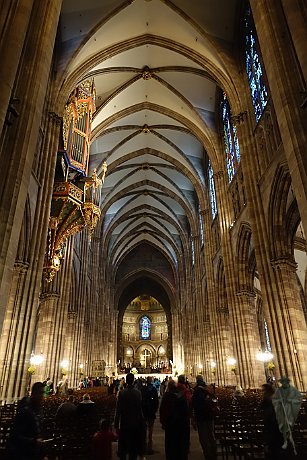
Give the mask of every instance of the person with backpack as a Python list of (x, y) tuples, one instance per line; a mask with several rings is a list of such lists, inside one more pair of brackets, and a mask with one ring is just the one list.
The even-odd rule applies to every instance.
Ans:
[(159, 404), (159, 400), (158, 393), (156, 388), (152, 382), (152, 377), (148, 376), (147, 379), (146, 385), (143, 389), (142, 394), (142, 407), (143, 413), (146, 423), (146, 428), (147, 434), (146, 432), (147, 448), (147, 454), (153, 454), (154, 452), (152, 447), (153, 443), (152, 439), (154, 422), (156, 417), (156, 413), (158, 409)]
[(192, 423), (193, 427), (197, 429), (200, 443), (203, 451), (204, 457), (207, 460), (217, 460), (217, 448), (214, 430), (214, 419), (216, 411), (217, 403), (212, 393), (208, 388), (201, 374), (196, 377), (196, 386), (195, 386), (192, 398), (192, 410), (193, 414)]

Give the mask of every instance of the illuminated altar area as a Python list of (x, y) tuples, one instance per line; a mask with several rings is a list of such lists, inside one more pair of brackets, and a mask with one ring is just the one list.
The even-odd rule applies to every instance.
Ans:
[(136, 298), (128, 305), (123, 317), (122, 330), (122, 337), (119, 356), (118, 369), (119, 373), (127, 372), (133, 368), (136, 368), (138, 373), (145, 374), (161, 374), (170, 373), (172, 369), (171, 353), (169, 339), (167, 319), (163, 306), (153, 297), (143, 295)]

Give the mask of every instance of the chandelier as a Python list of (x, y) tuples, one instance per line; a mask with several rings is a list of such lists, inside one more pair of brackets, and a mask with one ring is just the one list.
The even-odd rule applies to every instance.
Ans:
[(92, 175), (88, 177), (88, 168), (92, 115), (95, 110), (95, 89), (93, 81), (86, 81), (78, 86), (69, 98), (63, 119), (63, 137), (64, 147), (58, 151), (50, 215), (44, 266), (43, 270), (46, 281), (51, 282), (61, 266), (65, 253), (66, 244), (69, 237), (87, 227), (91, 238), (100, 217), (101, 191), (107, 169), (107, 162), (103, 163), (101, 177), (98, 177), (96, 169), (94, 169)]

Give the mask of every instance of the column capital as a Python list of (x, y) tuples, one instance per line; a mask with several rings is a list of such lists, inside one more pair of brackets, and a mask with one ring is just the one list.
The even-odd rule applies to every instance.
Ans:
[(60, 294), (56, 292), (43, 292), (40, 296), (40, 300), (43, 301), (54, 299), (58, 299), (60, 298)]
[(221, 180), (225, 174), (226, 170), (225, 172), (222, 168), (222, 170), (216, 171), (213, 175), (214, 180)]
[(25, 274), (28, 270), (29, 266), (29, 263), (22, 261), (18, 261), (16, 260), (14, 264), (14, 270), (19, 273), (21, 274)]
[(246, 298), (246, 297), (250, 298), (254, 298), (256, 297), (256, 293), (253, 291), (246, 289), (241, 289), (241, 290), (236, 292), (236, 296), (239, 298)]
[(217, 306), (216, 308), (216, 312), (219, 314), (229, 314), (229, 311), (228, 306)]
[(205, 216), (209, 215), (210, 211), (210, 210), (209, 206), (208, 208), (200, 210), (200, 212), (201, 216)]
[(271, 264), (274, 270), (286, 268), (291, 270), (292, 271), (296, 271), (297, 267), (297, 263), (292, 258), (288, 257), (278, 257), (280, 258), (273, 259), (271, 260)]
[(246, 121), (248, 112), (246, 110), (232, 116), (232, 121), (236, 124), (240, 124)]
[(48, 115), (50, 120), (55, 122), (57, 125), (61, 125), (63, 118), (54, 112), (50, 112), (52, 111), (48, 112)]
[(77, 316), (77, 312), (75, 311), (69, 311), (67, 314), (67, 318), (70, 320), (75, 319)]

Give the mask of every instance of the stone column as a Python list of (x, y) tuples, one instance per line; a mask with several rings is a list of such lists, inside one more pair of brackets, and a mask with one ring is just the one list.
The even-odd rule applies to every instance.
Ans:
[[(193, 336), (193, 343), (192, 360), (197, 366), (203, 366), (204, 362), (204, 349), (206, 345), (203, 339), (203, 334), (202, 334), (205, 312), (205, 308), (202, 290), (201, 287), (201, 276), (204, 270), (204, 268), (201, 263), (201, 258), (200, 235), (196, 234), (191, 237), (194, 245), (194, 262), (193, 277), (191, 285), (191, 300), (189, 320), (191, 321), (194, 333)], [(202, 367), (199, 368), (202, 373)]]
[[(16, 373), (19, 363), (19, 358), (22, 339), (25, 316), (25, 305), (20, 301), (24, 291), (25, 281), (25, 277), (28, 270), (29, 264), (25, 262), (16, 262), (14, 266), (14, 272), (8, 304), (5, 315), (1, 340), (1, 349), (0, 356), (1, 368), (1, 387), (0, 400), (10, 402), (14, 401), (16, 392), (14, 387), (18, 384)], [(28, 360), (27, 364), (30, 365)]]
[(27, 34), (25, 40), (12, 96), (21, 100), (18, 108), (19, 115), (15, 123), (6, 130), (0, 154), (3, 181), (0, 185), (0, 213), (1, 217), (0, 234), (0, 327), (2, 325), (9, 294), (13, 270), (17, 249), (25, 204), (30, 180), (31, 172), (39, 131), (50, 71), (53, 50), (62, 0), (55, 0), (51, 2), (46, 0), (34, 0)]
[(63, 351), (63, 357), (69, 361), (69, 378), (70, 382), (69, 383), (71, 387), (76, 387), (78, 382), (77, 381), (79, 370), (79, 368), (75, 366), (75, 363), (73, 359), (73, 340), (74, 332), (77, 328), (77, 322), (76, 320), (77, 314), (75, 311), (71, 311), (72, 306), (70, 302), (68, 313), (66, 310), (64, 322), (65, 326), (64, 336)]
[[(266, 215), (261, 194), (255, 173), (257, 169), (255, 162), (256, 157), (254, 139), (252, 135), (253, 126), (249, 117), (244, 115), (237, 125), (237, 129), (240, 141), (242, 166), (246, 183), (246, 190), (248, 197), (250, 223), (252, 230), (257, 266), (263, 299), (263, 309), (268, 328), (276, 370), (277, 377), (286, 372), (301, 391), (306, 387), (306, 373), (302, 358), (299, 369), (295, 363), (297, 359), (294, 352), (298, 343), (301, 355), (307, 352), (304, 333), (306, 338), (306, 325), (300, 299), (296, 292), (294, 297), (293, 291), (297, 285), (294, 268), (281, 260), (270, 262), (270, 239), (268, 235)], [(248, 152), (249, 161), (247, 163), (246, 152)], [(295, 306), (291, 306), (295, 297)], [(262, 152), (258, 152), (261, 160)], [(298, 321), (297, 318), (301, 318), (303, 322)], [(293, 272), (290, 277), (289, 270)], [(299, 332), (294, 332), (297, 327)], [(278, 269), (274, 270), (275, 265)]]
[(206, 268), (206, 273), (207, 303), (206, 307), (208, 310), (209, 318), (209, 322), (204, 340), (207, 340), (207, 334), (210, 339), (210, 347), (206, 358), (208, 377), (212, 377), (210, 363), (212, 360), (218, 364), (215, 371), (215, 381), (219, 384), (225, 384), (225, 370), (224, 368), (226, 352), (223, 348), (219, 339), (221, 332), (218, 325), (217, 308), (217, 300), (216, 287), (212, 262), (214, 255), (214, 247), (211, 227), (212, 223), (212, 215), (209, 206), (209, 197), (207, 193), (207, 203), (208, 207), (204, 210), (201, 210), (204, 232), (204, 260)]
[(92, 353), (93, 360), (103, 360), (102, 354), (103, 355), (102, 349), (103, 345), (102, 337), (103, 333), (102, 331), (103, 323), (102, 324), (103, 315), (101, 302), (102, 300), (99, 295), (99, 273), (100, 269), (99, 264), (100, 238), (94, 235), (91, 239), (91, 286), (90, 293), (92, 305), (93, 313), (93, 336), (95, 344), (93, 348)]
[(49, 292), (45, 292), (41, 294), (40, 301), (38, 326), (37, 337), (35, 345), (35, 354), (41, 354), (44, 358), (43, 363), (39, 366), (37, 368), (33, 381), (43, 381), (49, 377), (52, 381), (56, 383), (57, 375), (54, 365), (54, 356), (52, 352), (53, 347), (57, 340), (57, 334), (54, 315), (55, 316), (59, 309), (58, 306), (60, 295), (60, 293), (50, 289)]
[(307, 389), (307, 363), (305, 358), (307, 351), (307, 331), (306, 322), (301, 302), (299, 288), (296, 276), (296, 264), (287, 259), (282, 258), (272, 261), (276, 276), (278, 297), (278, 302), (275, 307), (276, 309), (276, 332), (280, 337), (279, 346), (276, 351), (279, 364), (279, 370), (280, 374), (289, 376), (295, 386), (304, 391)]
[(217, 364), (216, 370), (216, 374), (217, 382), (222, 385), (231, 385), (236, 383), (234, 376), (227, 365), (227, 358), (233, 355), (233, 351), (231, 345), (229, 313), (227, 306), (216, 306), (215, 320), (216, 322), (215, 327), (217, 332), (216, 337), (216, 354), (214, 358)]
[[(22, 241), (21, 246), (27, 245), (26, 252), (29, 256), (29, 263), (16, 261), (6, 315), (9, 315), (13, 304), (15, 313), (8, 328), (6, 318), (3, 328), (3, 332), (0, 342), (0, 356), (5, 358), (8, 362), (16, 360), (16, 367), (10, 378), (14, 385), (10, 390), (12, 398), (15, 399), (24, 395), (29, 382), (27, 371), (30, 355), (33, 350), (33, 342), (35, 333), (37, 309), (43, 261), (46, 248), (46, 235), (49, 216), (50, 200), (50, 195), (52, 188), (56, 155), (55, 154), (58, 145), (59, 133), (59, 119), (53, 114), (46, 119), (44, 144), (40, 154), (39, 179), (43, 185), (38, 189), (37, 197), (31, 196), (34, 203), (36, 197), (36, 207), (33, 217), (33, 226), (29, 220), (29, 216), (25, 216), (24, 226), (31, 229), (27, 241)], [(16, 341), (15, 333), (20, 327), (22, 331), (18, 347), (8, 350), (7, 344)], [(20, 266), (22, 271), (18, 276), (22, 276), (22, 281), (18, 286), (18, 291), (16, 291), (16, 269), (19, 274)], [(0, 364), (0, 376), (2, 371), (2, 366), (6, 364), (1, 359)], [(26, 271), (23, 267), (29, 267)], [(7, 377), (3, 376), (2, 380)]]
[[(237, 361), (240, 376), (241, 364), (238, 360), (240, 352), (239, 347), (238, 312), (238, 301), (235, 294), (237, 289), (237, 268), (234, 262), (234, 258), (230, 234), (231, 225), (233, 224), (233, 212), (229, 203), (228, 192), (226, 184), (226, 177), (227, 173), (224, 169), (214, 174), (217, 197), (219, 205), (219, 216), (221, 243), (221, 247), (223, 258), (223, 262), (225, 278), (225, 283), (227, 299), (227, 303), (229, 314), (229, 326), (232, 343), (228, 343), (230, 348), (229, 353), (233, 348), (234, 352), (234, 357)], [(233, 384), (235, 379), (228, 366), (227, 367), (227, 377)], [(225, 308), (225, 305), (219, 305), (219, 307)], [(222, 289), (222, 286), (218, 286), (218, 289)]]
[(184, 367), (185, 364), (181, 346), (183, 333), (182, 332), (181, 323), (180, 319), (181, 313), (178, 309), (172, 311), (172, 322), (173, 332), (172, 330), (173, 342), (172, 346), (173, 352), (173, 361), (174, 365), (178, 366), (182, 365)]
[(29, 22), (34, 0), (12, 0), (9, 2), (3, 2), (1, 9), (0, 29), (1, 33), (0, 50), (1, 61), (6, 64), (1, 67), (0, 90), (1, 97), (0, 114), (0, 134), (6, 119), (7, 124), (12, 123), (12, 120), (18, 116), (19, 108), (18, 106), (20, 101), (16, 98), (16, 100), (11, 99), (12, 92), (15, 80), (17, 70)]
[[(289, 30), (285, 18), (281, 2), (267, 2), (267, 0), (251, 0), (250, 2), (259, 41), (266, 74), (269, 82), (269, 89), (277, 116), (277, 120), (291, 176), (293, 186), (305, 233), (307, 236), (307, 157), (306, 152), (307, 138), (306, 129), (307, 123), (306, 98), (306, 84), (301, 77), (301, 70), (298, 63)], [(291, 13), (298, 8), (298, 2), (292, 1), (291, 6)], [(285, 13), (290, 14), (289, 8), (285, 8)], [(306, 24), (304, 28), (303, 38), (306, 34)], [(301, 28), (300, 22), (297, 27)]]
[[(290, 31), (293, 42), (304, 78), (305, 82), (307, 82), (307, 52), (305, 44), (306, 31), (307, 27), (306, 14), (306, 4), (300, 0), (282, 0), (282, 4), (283, 8)], [(305, 92), (305, 99), (307, 95)]]
[[(117, 309), (117, 305), (114, 305), (114, 295), (111, 300), (110, 289), (111, 282), (110, 279), (110, 273), (107, 268), (107, 255), (101, 246), (99, 256), (99, 262), (100, 270), (98, 278), (98, 289), (100, 294), (99, 297), (100, 306), (102, 309), (102, 314), (101, 339), (102, 343), (101, 352), (102, 360), (103, 358), (107, 365), (109, 365), (109, 359), (108, 350), (109, 338), (111, 335), (110, 322), (111, 310)], [(116, 344), (120, 343), (116, 334), (115, 340), (117, 340)], [(110, 369), (106, 368), (106, 374), (108, 375)], [(116, 315), (116, 322), (118, 323), (118, 315)], [(119, 329), (119, 325), (117, 324), (117, 330)]]
[(238, 291), (237, 295), (239, 303), (240, 314), (238, 328), (240, 332), (239, 334), (240, 348), (240, 358), (242, 373), (241, 377), (244, 387), (259, 388), (264, 381), (265, 383), (265, 374), (263, 364), (256, 360), (256, 355), (261, 346), (255, 302), (255, 293), (248, 291)]
[(60, 363), (62, 360), (68, 358), (64, 355), (65, 345), (65, 330), (70, 292), (71, 281), (73, 242), (69, 239), (66, 246), (65, 257), (59, 272), (55, 276), (51, 283), (46, 282), (43, 277), (42, 284), (42, 291), (40, 297), (40, 303), (38, 315), (38, 320), (35, 345), (35, 353), (43, 355), (44, 361), (35, 375), (35, 379), (43, 381), (49, 377), (52, 381), (56, 383), (62, 375)]

